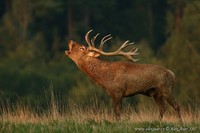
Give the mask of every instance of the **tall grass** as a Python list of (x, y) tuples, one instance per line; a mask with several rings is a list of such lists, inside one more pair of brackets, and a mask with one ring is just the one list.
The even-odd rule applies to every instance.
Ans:
[[(133, 127), (148, 127), (153, 125), (153, 127), (162, 126), (159, 124), (169, 124), (175, 126), (180, 125), (179, 120), (176, 116), (174, 111), (170, 108), (166, 113), (162, 121), (159, 121), (158, 116), (159, 113), (157, 107), (155, 107), (155, 104), (150, 104), (140, 103), (138, 106), (134, 107), (124, 104), (125, 105), (121, 114), (121, 120), (117, 121), (114, 116), (112, 109), (105, 103), (99, 104), (99, 103), (97, 98), (91, 99), (88, 104), (91, 106), (71, 102), (66, 108), (58, 106), (57, 98), (51, 90), (50, 97), (49, 106), (48, 110), (38, 114), (38, 110), (34, 110), (28, 105), (24, 105), (18, 104), (14, 106), (8, 103), (1, 108), (1, 112), (0, 116), (1, 120), (0, 125), (0, 132), (12, 132), (18, 130), (26, 133), (26, 131), (20, 129), (26, 129), (28, 128), (27, 132), (35, 131), (39, 126), (39, 132), (43, 132), (43, 129), (48, 129), (53, 132), (55, 128), (55, 130), (71, 131), (76, 129), (77, 131), (82, 130), (83, 132), (87, 131), (87, 128), (91, 128), (91, 133), (95, 127), (101, 125), (98, 130), (103, 132), (105, 127), (109, 129), (116, 128), (120, 125), (122, 129), (128, 132), (133, 130)], [(183, 125), (188, 126), (194, 126), (195, 130), (196, 131), (200, 125), (200, 108), (193, 109), (189, 104), (187, 107), (183, 107), (181, 112), (182, 112)]]

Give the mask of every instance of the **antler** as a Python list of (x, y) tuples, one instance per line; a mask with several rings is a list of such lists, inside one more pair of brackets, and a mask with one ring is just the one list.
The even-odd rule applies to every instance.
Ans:
[(93, 31), (91, 30), (87, 32), (85, 36), (85, 39), (88, 45), (88, 49), (92, 51), (94, 51), (103, 55), (108, 56), (113, 56), (120, 55), (125, 57), (130, 60), (135, 62), (139, 60), (140, 59), (134, 59), (132, 56), (140, 54), (138, 52), (137, 54), (138, 48), (133, 48), (129, 51), (127, 52), (121, 51), (128, 46), (133, 45), (131, 44), (135, 44), (133, 43), (135, 42), (129, 43), (129, 40), (125, 41), (118, 50), (117, 50), (113, 52), (106, 52), (102, 51), (104, 43), (111, 39), (112, 38), (110, 33), (109, 35), (108, 35), (102, 38), (99, 48), (100, 49), (95, 48), (95, 43), (94, 43), (97, 37), (100, 33), (96, 34), (91, 40), (90, 42), (89, 38), (89, 34)]

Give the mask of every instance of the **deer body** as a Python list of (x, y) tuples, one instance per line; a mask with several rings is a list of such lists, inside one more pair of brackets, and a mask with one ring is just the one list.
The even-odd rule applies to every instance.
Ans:
[[(178, 104), (174, 99), (172, 95), (172, 89), (174, 85), (175, 81), (175, 76), (173, 72), (168, 69), (163, 67), (159, 65), (143, 64), (137, 64), (126, 62), (118, 61), (120, 62), (109, 62), (96, 58), (100, 55), (98, 50), (96, 50), (93, 46), (91, 51), (90, 46), (88, 48), (73, 41), (68, 42), (69, 47), (69, 51), (65, 52), (76, 64), (80, 69), (86, 73), (89, 77), (106, 91), (109, 96), (113, 99), (114, 103), (115, 110), (116, 116), (119, 117), (122, 106), (122, 98), (132, 96), (138, 94), (143, 94), (147, 96), (153, 97), (160, 110), (160, 118), (162, 118), (165, 111), (166, 110), (164, 104), (164, 99), (174, 108), (177, 113), (178, 117), (181, 118), (180, 112), (180, 108)], [(131, 56), (135, 54), (136, 50), (134, 48), (129, 52), (135, 52), (125, 56), (129, 59), (134, 60)], [(117, 51), (123, 54), (126, 52)], [(120, 46), (123, 48), (127, 46)], [(86, 37), (86, 41), (89, 42)], [(92, 40), (93, 42), (96, 37)]]
[[(85, 72), (90, 78), (100, 86), (107, 92), (109, 96), (113, 96), (116, 90), (117, 91), (121, 91), (123, 97), (134, 96), (132, 95), (139, 94), (152, 95), (150, 91), (148, 90), (154, 89), (160, 93), (164, 93), (164, 90), (159, 90), (160, 86), (169, 86), (168, 81), (172, 84), (174, 84), (175, 77), (174, 76), (169, 70), (163, 67), (158, 65), (142, 64), (136, 64), (125, 62), (108, 62), (95, 58), (91, 58), (91, 57), (88, 59), (83, 59), (77, 64), (81, 70)], [(159, 73), (160, 74), (155, 74), (155, 73)]]

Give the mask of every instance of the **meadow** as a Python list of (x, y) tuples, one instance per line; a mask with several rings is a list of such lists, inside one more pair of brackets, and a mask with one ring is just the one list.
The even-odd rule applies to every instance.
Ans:
[(110, 106), (105, 103), (98, 103), (98, 99), (91, 100), (87, 105), (79, 103), (72, 103), (64, 108), (60, 108), (57, 103), (57, 101), (53, 96), (49, 105), (48, 110), (38, 113), (38, 111), (31, 108), (31, 106), (18, 104), (14, 106), (10, 104), (4, 105), (1, 109), (0, 120), (0, 132), (3, 133), (106, 133), (121, 133), (144, 132), (200, 132), (200, 112), (198, 108), (195, 109), (188, 105), (187, 107), (182, 107), (182, 115), (183, 123), (180, 123), (174, 112), (170, 107), (166, 113), (162, 121), (158, 120), (158, 109), (152, 104), (146, 104), (143, 102), (138, 105), (134, 107), (128, 104), (124, 106), (123, 111), (121, 115), (121, 120), (115, 120), (114, 114), (112, 110), (112, 106)]

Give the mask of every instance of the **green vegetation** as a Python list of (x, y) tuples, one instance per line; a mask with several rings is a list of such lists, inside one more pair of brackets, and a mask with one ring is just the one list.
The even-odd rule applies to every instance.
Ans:
[(29, 123), (19, 124), (21, 123), (15, 124), (5, 123), (0, 125), (1, 131), (1, 133), (9, 133), (13, 132), (17, 133), (38, 132), (59, 133), (86, 133), (84, 132), (91, 133), (103, 133), (107, 132), (112, 133), (121, 133), (142, 132), (168, 132), (172, 133), (179, 132), (185, 132), (198, 133), (199, 131), (198, 124), (186, 124), (182, 125), (178, 124), (174, 125), (173, 123), (165, 123), (154, 121), (156, 122), (143, 122), (139, 123), (121, 122), (111, 122), (107, 121), (97, 122), (88, 120), (83, 123), (79, 123), (72, 121), (57, 122), (57, 121), (45, 123), (46, 124), (36, 123)]

